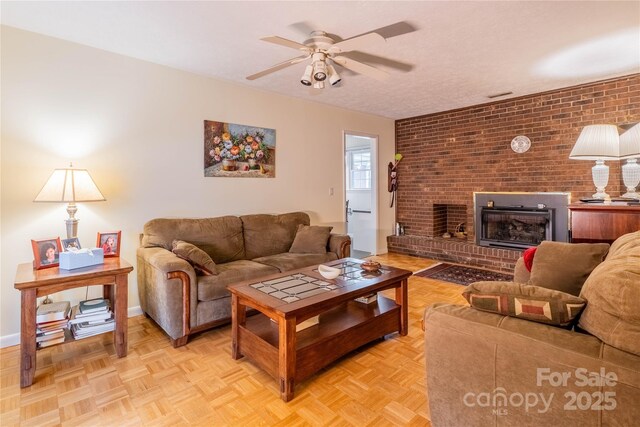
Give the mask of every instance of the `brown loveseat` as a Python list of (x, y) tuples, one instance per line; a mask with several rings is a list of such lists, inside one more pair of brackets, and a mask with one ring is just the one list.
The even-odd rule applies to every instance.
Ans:
[[(310, 225), (310, 217), (304, 212), (295, 212), (279, 215), (252, 215), (194, 219), (153, 219), (145, 224), (140, 247), (137, 251), (138, 289), (142, 311), (154, 320), (170, 336), (175, 347), (186, 344), (189, 334), (197, 332), (228, 322), (231, 314), (230, 294), (227, 290), (227, 285), (275, 273), (292, 270), (350, 256), (350, 238), (345, 235), (331, 234), (326, 245), (326, 251), (320, 247), (320, 253), (289, 253), (299, 225)], [(197, 275), (192, 265), (172, 252), (173, 244), (176, 239), (190, 243), (207, 253), (215, 264), (216, 274), (203, 276)]]
[[(479, 310), (471, 307), (437, 303), (427, 309), (424, 318), (428, 392), (431, 420), (434, 426), (528, 426), (532, 425), (601, 426), (637, 426), (640, 419), (640, 231), (622, 236), (612, 244), (604, 261), (595, 267), (584, 283), (579, 295), (586, 303), (577, 325), (578, 331)], [(515, 278), (525, 283), (530, 277), (519, 261)], [(564, 259), (557, 259), (556, 270), (571, 268)], [(537, 253), (532, 264), (536, 269)]]

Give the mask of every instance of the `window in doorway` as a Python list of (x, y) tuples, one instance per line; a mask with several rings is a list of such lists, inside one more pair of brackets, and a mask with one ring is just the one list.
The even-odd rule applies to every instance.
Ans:
[(348, 190), (371, 189), (371, 152), (367, 149), (365, 150), (356, 150), (348, 152), (349, 159), (348, 163), (349, 169), (347, 176), (348, 176)]

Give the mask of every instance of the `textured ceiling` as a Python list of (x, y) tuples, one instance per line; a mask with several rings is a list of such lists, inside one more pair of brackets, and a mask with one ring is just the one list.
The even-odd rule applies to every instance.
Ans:
[[(63, 39), (148, 61), (269, 91), (396, 119), (409, 117), (489, 102), (488, 95), (513, 91), (504, 99), (602, 79), (640, 72), (640, 2), (587, 1), (583, 2), (488, 2), (404, 2), (372, 1), (310, 2), (22, 2), (1, 1), (1, 20), (3, 24)], [(364, 52), (393, 60), (368, 62), (390, 72), (391, 78), (382, 82), (344, 70), (341, 86), (313, 91), (298, 82), (306, 64), (301, 63), (254, 81), (246, 81), (246, 76), (298, 55), (295, 50), (260, 41), (260, 36), (275, 35), (303, 42), (309, 29), (322, 30), (345, 39), (399, 22), (405, 23), (382, 31), (386, 35), (399, 34), (378, 45), (373, 45)], [(416, 31), (406, 32), (412, 26)]]

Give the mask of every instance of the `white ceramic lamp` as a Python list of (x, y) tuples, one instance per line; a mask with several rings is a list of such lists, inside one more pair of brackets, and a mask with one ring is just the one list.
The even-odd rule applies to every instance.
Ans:
[(605, 191), (606, 186), (609, 178), (609, 167), (603, 162), (606, 160), (619, 160), (619, 155), (620, 147), (618, 131), (616, 125), (590, 125), (584, 127), (570, 154), (569, 158), (576, 160), (595, 160), (596, 164), (592, 169), (592, 177), (597, 190), (592, 197), (599, 199), (606, 199), (610, 197)]
[(640, 199), (640, 195), (636, 190), (640, 182), (640, 166), (637, 162), (637, 159), (640, 158), (640, 123), (638, 123), (623, 133), (620, 137), (620, 159), (626, 159), (626, 163), (622, 167), (623, 181), (627, 192), (622, 196), (625, 197)]
[(67, 238), (77, 237), (77, 226), (78, 220), (74, 217), (77, 211), (76, 202), (81, 202), (104, 201), (106, 200), (94, 182), (86, 169), (76, 169), (71, 164), (69, 168), (55, 169), (43, 187), (34, 200), (34, 202), (68, 202), (67, 212), (70, 217), (66, 220)]

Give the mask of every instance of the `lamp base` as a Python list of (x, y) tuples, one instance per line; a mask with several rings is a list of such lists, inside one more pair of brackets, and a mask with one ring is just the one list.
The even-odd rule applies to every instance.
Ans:
[[(640, 193), (633, 191), (635, 192), (628, 192), (622, 195), (621, 197), (625, 198), (629, 198), (636, 199), (640, 200)], [(634, 189), (635, 191), (635, 188)]]
[(622, 167), (623, 181), (626, 187), (627, 192), (622, 197), (626, 197), (638, 199), (640, 198), (640, 194), (636, 191), (636, 187), (640, 184), (640, 166), (637, 162), (637, 159), (627, 159), (627, 161)]
[(592, 195), (592, 198), (595, 199), (601, 199), (605, 200), (610, 199), (610, 195), (608, 193), (604, 192), (604, 188), (596, 188), (597, 192)]
[(608, 184), (609, 176), (609, 166), (605, 165), (603, 160), (596, 160), (596, 164), (592, 168), (592, 176), (594, 184), (596, 187), (596, 193), (592, 195), (593, 198), (598, 199), (609, 199), (610, 197), (605, 191), (606, 185)]
[(77, 237), (78, 221), (75, 217), (75, 213), (77, 212), (77, 208), (74, 202), (70, 202), (67, 208), (67, 211), (69, 218), (65, 220), (67, 235), (67, 239)]
[(78, 224), (78, 220), (76, 219), (68, 219), (66, 220), (65, 221), (66, 227), (67, 239), (75, 237), (77, 237)]

